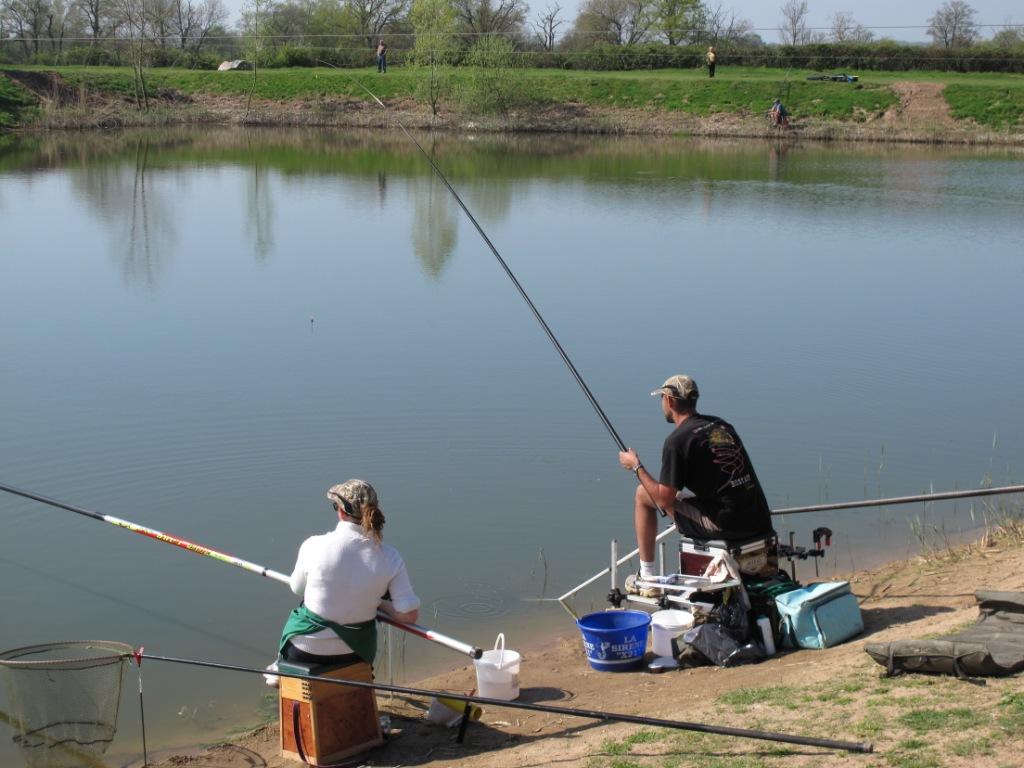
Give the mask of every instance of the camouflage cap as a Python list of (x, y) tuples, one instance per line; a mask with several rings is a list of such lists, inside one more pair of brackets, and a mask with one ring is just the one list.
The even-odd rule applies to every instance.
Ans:
[(699, 396), (699, 390), (696, 383), (690, 376), (680, 374), (674, 375), (667, 379), (661, 387), (651, 392), (652, 396), (668, 395), (673, 398), (685, 400), (697, 400)]
[[(351, 479), (343, 483), (333, 486), (327, 491), (326, 496), (332, 502), (341, 505), (352, 517), (359, 517), (364, 506), (368, 505), (376, 507), (380, 506), (375, 489), (368, 483), (358, 479)], [(349, 513), (349, 507), (353, 510), (354, 514)]]

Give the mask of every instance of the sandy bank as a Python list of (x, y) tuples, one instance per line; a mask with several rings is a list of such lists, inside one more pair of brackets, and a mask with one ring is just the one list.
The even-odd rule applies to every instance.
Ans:
[[(976, 619), (975, 589), (1024, 590), (1024, 549), (1019, 538), (963, 548), (937, 556), (896, 563), (851, 577), (866, 622), (865, 634), (844, 645), (823, 651), (790, 651), (756, 665), (727, 669), (705, 667), (655, 676), (644, 672), (613, 674), (594, 672), (588, 667), (577, 634), (567, 634), (524, 654), (521, 680), (523, 701), (611, 711), (876, 744), (873, 755), (847, 755), (823, 750), (676, 731), (662, 731), (489, 706), (481, 721), (470, 726), (464, 745), (455, 743), (455, 732), (423, 721), (424, 702), (381, 696), (382, 709), (390, 714), (397, 731), (385, 746), (367, 754), (354, 765), (454, 765), (488, 768), (552, 765), (596, 768), (645, 765), (754, 767), (844, 765), (1017, 766), (1024, 747), (1024, 679), (993, 679), (981, 687), (951, 678), (912, 676), (882, 680), (881, 669), (863, 651), (864, 643), (947, 633)], [(277, 725), (273, 723), (229, 744), (167, 757), (151, 765), (232, 768), (257, 765), (272, 768), (295, 765), (279, 757)], [(475, 684), (473, 668), (467, 665), (421, 682), (424, 688), (468, 692)]]

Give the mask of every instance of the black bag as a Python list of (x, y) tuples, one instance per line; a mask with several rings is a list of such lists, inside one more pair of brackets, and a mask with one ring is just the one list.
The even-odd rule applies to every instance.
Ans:
[(757, 618), (761, 616), (768, 617), (772, 630), (773, 638), (776, 648), (781, 647), (781, 620), (775, 599), (779, 595), (801, 588), (801, 584), (790, 577), (785, 571), (780, 570), (770, 578), (762, 579), (745, 580), (745, 586), (751, 604), (750, 617), (751, 623), (756, 623)]

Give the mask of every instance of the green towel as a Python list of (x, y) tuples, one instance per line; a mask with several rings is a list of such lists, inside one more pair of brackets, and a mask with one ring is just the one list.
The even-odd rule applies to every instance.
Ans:
[(325, 629), (331, 629), (341, 639), (362, 659), (372, 665), (376, 655), (377, 641), (376, 620), (372, 619), (361, 623), (342, 625), (319, 616), (301, 604), (291, 612), (284, 626), (279, 644), (279, 653), (283, 650), (286, 643), (294, 637), (314, 634)]

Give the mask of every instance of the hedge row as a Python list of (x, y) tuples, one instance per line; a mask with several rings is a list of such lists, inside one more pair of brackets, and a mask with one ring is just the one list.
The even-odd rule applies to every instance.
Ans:
[[(716, 47), (718, 67), (736, 66), (851, 71), (899, 71), (920, 70), (935, 71), (1024, 73), (1024, 50), (982, 45), (959, 49), (951, 49), (880, 42), (865, 44), (814, 44), (798, 46)], [(660, 44), (625, 46), (599, 44), (586, 50), (543, 53), (523, 53), (522, 57), (532, 66), (572, 69), (613, 71), (670, 68), (693, 68), (705, 66), (705, 46), (671, 46)]]
[[(738, 66), (858, 72), (875, 70), (894, 71), (926, 70), (935, 71), (1024, 73), (1024, 50), (999, 48), (988, 43), (960, 49), (878, 42), (863, 44), (814, 44), (798, 46), (771, 46), (743, 47), (724, 45), (716, 50), (719, 67)], [(581, 70), (616, 71), (695, 68), (704, 66), (706, 46), (651, 44), (628, 46), (599, 44), (583, 50), (546, 52), (522, 51), (518, 54), (521, 63), (530, 67)], [(344, 68), (373, 66), (375, 58), (373, 50), (322, 48), (289, 43), (279, 46), (262, 48), (258, 58), (259, 66), (269, 68), (331, 66)], [(236, 49), (195, 53), (173, 48), (149, 48), (145, 56), (147, 66), (214, 70), (223, 59), (244, 56)], [(77, 47), (58, 53), (36, 54), (31, 63), (49, 65), (126, 65), (131, 62), (128, 50), (122, 47)], [(401, 65), (406, 51), (391, 49), (388, 61)]]

